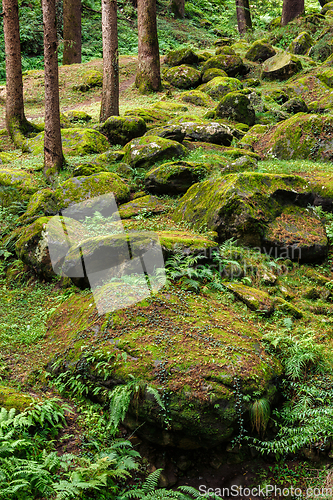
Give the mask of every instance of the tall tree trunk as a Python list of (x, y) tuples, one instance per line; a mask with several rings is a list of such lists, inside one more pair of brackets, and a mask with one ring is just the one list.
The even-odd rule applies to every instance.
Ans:
[(111, 116), (119, 115), (119, 71), (118, 48), (117, 15), (117, 0), (102, 0), (102, 27), (103, 49), (103, 85), (101, 106), (100, 115), (100, 121), (103, 122)]
[(182, 20), (185, 16), (185, 0), (171, 0), (171, 9), (176, 18), (181, 18)]
[(250, 12), (249, 0), (236, 0), (236, 9), (238, 29), (239, 34), (243, 34), (252, 29), (251, 13)]
[(81, 0), (63, 0), (63, 36), (64, 40), (63, 63), (64, 65), (77, 63), (81, 63)]
[(59, 88), (58, 68), (57, 45), (56, 12), (56, 8), (55, 0), (42, 0), (44, 35), (44, 61), (45, 83), (45, 125), (44, 148), (44, 175), (50, 181), (61, 168), (64, 160), (62, 150), (60, 123)]
[(135, 83), (141, 93), (160, 90), (161, 85), (160, 71), (159, 48), (157, 31), (156, 10), (156, 0), (138, 0), (138, 70)]
[(25, 140), (23, 134), (33, 128), (26, 119), (24, 113), (23, 88), (20, 41), (18, 7), (18, 0), (2, 0), (3, 14), (5, 48), (6, 70), (6, 126), (9, 134), (17, 146), (22, 146)]
[(283, 0), (282, 15), (281, 21), (281, 25), (284, 26), (294, 19), (299, 15), (303, 14), (304, 12), (304, 0)]

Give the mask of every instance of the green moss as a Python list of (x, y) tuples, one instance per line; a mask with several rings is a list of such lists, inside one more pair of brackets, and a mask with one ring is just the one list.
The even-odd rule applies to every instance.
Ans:
[(210, 240), (206, 237), (192, 234), (188, 232), (182, 231), (158, 231), (157, 233), (159, 237), (160, 243), (162, 247), (169, 251), (174, 250), (185, 249), (193, 251), (199, 251), (203, 250), (217, 246), (217, 243)]
[(245, 146), (253, 147), (255, 144), (263, 134), (267, 131), (269, 127), (267, 125), (263, 125), (257, 124), (252, 127), (249, 132), (248, 131), (242, 139), (241, 138), (240, 144), (244, 145)]
[(216, 109), (216, 117), (224, 118), (228, 118), (235, 121), (239, 122), (244, 123), (250, 126), (254, 125), (255, 121), (255, 111), (248, 97), (240, 92), (230, 92), (222, 98), (218, 105)]
[(115, 144), (125, 145), (131, 140), (137, 137), (144, 135), (147, 129), (145, 121), (141, 117), (127, 116), (123, 117), (117, 116), (111, 116), (99, 127), (99, 131), (106, 136), (110, 144)]
[(14, 407), (19, 413), (24, 410), (30, 406), (30, 404), (34, 402), (34, 398), (32, 398), (29, 394), (25, 394), (15, 389), (5, 385), (0, 384), (0, 407), (7, 408), (5, 409), (9, 410)]
[(188, 108), (182, 104), (173, 102), (158, 101), (160, 102), (156, 102), (153, 106), (153, 109), (163, 110), (171, 114), (179, 113), (188, 111)]
[(270, 58), (271, 57), (275, 56), (276, 52), (276, 50), (269, 44), (261, 40), (256, 40), (251, 46), (245, 55), (245, 58), (251, 61), (258, 62), (262, 62)]
[(146, 215), (149, 214), (155, 214), (165, 212), (166, 208), (162, 201), (155, 197), (148, 195), (146, 195), (141, 197), (127, 203), (119, 206), (119, 212), (121, 219), (127, 219), (140, 214)]
[(278, 297), (274, 299), (275, 310), (276, 309), (282, 312), (287, 315), (291, 316), (297, 319), (301, 319), (303, 316), (303, 312), (295, 306), (289, 302), (279, 297)]
[(240, 75), (244, 73), (245, 68), (241, 59), (238, 55), (231, 55), (225, 54), (223, 55), (217, 55), (212, 57), (205, 62), (202, 68), (202, 74), (204, 74), (206, 70), (213, 68), (218, 68), (224, 70), (227, 74), (229, 76), (233, 77), (237, 75)]
[(22, 170), (15, 170), (8, 167), (0, 169), (0, 205), (9, 206), (14, 201), (23, 200), (27, 201), (30, 197), (38, 188), (38, 184), (31, 174)]
[[(61, 130), (63, 152), (65, 156), (71, 156), (84, 155), (98, 153), (102, 153), (108, 150), (110, 146), (106, 138), (96, 130), (84, 128), (69, 128)], [(26, 147), (27, 151), (35, 155), (42, 154), (44, 150), (44, 131), (32, 139), (28, 139), (26, 142)]]
[(279, 53), (265, 61), (262, 66), (261, 78), (284, 80), (288, 79), (294, 75), (302, 69), (302, 64), (300, 60), (293, 55), (287, 52)]
[(59, 210), (59, 202), (54, 192), (51, 189), (47, 188), (42, 190), (37, 191), (30, 199), (27, 208), (26, 212), (20, 217), (19, 222), (21, 223), (25, 223), (30, 220), (34, 217), (44, 215), (55, 215)]
[(251, 310), (269, 315), (273, 313), (274, 309), (274, 304), (269, 294), (261, 290), (251, 287), (246, 286), (240, 283), (224, 283), (224, 286), (236, 296), (240, 300), (246, 304)]
[(216, 100), (220, 100), (228, 93), (242, 89), (243, 86), (239, 79), (234, 78), (224, 77), (215, 77), (204, 85), (200, 86), (199, 90), (203, 91), (211, 97)]
[(208, 165), (204, 163), (198, 163), (183, 161), (176, 162), (168, 162), (154, 168), (147, 173), (145, 177), (145, 186), (148, 191), (157, 194), (174, 194), (185, 193), (190, 186), (203, 179), (211, 173), (212, 168)]
[(164, 77), (170, 84), (178, 88), (185, 89), (193, 88), (198, 86), (201, 80), (201, 75), (199, 71), (189, 66), (184, 65), (180, 65), (169, 69), (165, 74)]
[(170, 51), (167, 55), (165, 59), (165, 64), (169, 65), (170, 66), (178, 66), (184, 64), (197, 64), (199, 60), (198, 56), (192, 49), (188, 48), (184, 48)]
[(228, 76), (226, 72), (224, 70), (217, 68), (213, 68), (206, 70), (202, 75), (202, 82), (205, 83), (206, 83), (212, 80), (213, 78), (218, 77), (226, 77)]
[(109, 172), (102, 172), (102, 173), (91, 175), (87, 177), (83, 176), (69, 179), (60, 185), (55, 192), (56, 197), (59, 199), (59, 203), (62, 209), (70, 205), (107, 193), (113, 193), (118, 203), (126, 202), (128, 200), (130, 192), (128, 187), (117, 174)]
[(304, 55), (310, 49), (314, 42), (310, 34), (309, 33), (304, 31), (299, 34), (291, 43), (288, 49), (290, 53)]
[(69, 121), (74, 123), (77, 122), (87, 122), (91, 121), (92, 117), (90, 115), (83, 111), (79, 110), (71, 110), (64, 113), (64, 114), (68, 119)]
[(130, 116), (141, 117), (145, 122), (148, 128), (156, 127), (162, 124), (167, 121), (171, 118), (170, 114), (164, 110), (151, 108), (147, 109), (141, 108), (137, 108), (135, 109), (128, 110), (123, 114), (126, 116)]
[(158, 161), (170, 158), (181, 157), (187, 154), (186, 148), (178, 142), (169, 140), (155, 136), (146, 136), (141, 138), (133, 140), (124, 147), (125, 154), (124, 159), (125, 162), (134, 167), (141, 167), (146, 168)]

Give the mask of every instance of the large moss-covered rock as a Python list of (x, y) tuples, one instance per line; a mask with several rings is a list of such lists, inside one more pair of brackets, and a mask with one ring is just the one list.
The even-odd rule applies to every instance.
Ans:
[(0, 206), (9, 206), (13, 201), (24, 200), (28, 200), (31, 195), (38, 189), (38, 185), (31, 174), (23, 170), (16, 170), (8, 167), (0, 169)]
[(326, 2), (321, 11), (321, 14), (324, 15), (331, 10), (333, 10), (333, 2)]
[(245, 58), (251, 61), (258, 62), (262, 62), (276, 55), (276, 50), (268, 43), (261, 40), (258, 40), (254, 42), (246, 53)]
[(231, 92), (240, 90), (243, 86), (239, 79), (228, 77), (216, 77), (211, 80), (206, 84), (201, 86), (200, 89), (211, 97), (216, 100), (220, 100), (227, 94)]
[(272, 314), (274, 310), (274, 303), (272, 299), (268, 293), (256, 288), (250, 287), (240, 283), (229, 283), (227, 282), (223, 284), (227, 289), (235, 295), (237, 299), (238, 299), (245, 303), (250, 309), (263, 314), (268, 315)]
[(162, 101), (158, 101), (153, 104), (152, 108), (165, 111), (171, 115), (174, 116), (184, 112), (188, 111), (188, 107), (183, 104), (175, 102)]
[(144, 135), (149, 136), (155, 136), (179, 142), (182, 142), (185, 136), (185, 132), (182, 129), (181, 125), (179, 124), (174, 124), (170, 123), (161, 127), (153, 128)]
[(272, 57), (268, 59), (263, 63), (262, 68), (261, 77), (273, 80), (285, 80), (289, 78), (297, 73), (302, 69), (302, 65), (299, 59), (293, 55), (284, 51), (283, 53), (279, 53)]
[(236, 55), (236, 53), (235, 51), (232, 47), (228, 46), (218, 46), (215, 51), (215, 55), (225, 54), (230, 55)]
[(143, 108), (136, 108), (125, 111), (124, 115), (127, 116), (141, 117), (146, 123), (148, 129), (159, 126), (168, 121), (171, 117), (170, 113), (166, 111), (161, 109), (151, 108), (147, 109)]
[[(85, 377), (96, 387), (113, 388), (115, 384), (125, 384), (134, 377), (144, 385), (149, 385), (160, 390), (163, 373), (169, 374), (163, 380), (163, 388), (168, 394), (167, 408), (168, 424), (167, 430), (159, 407), (154, 398), (144, 391), (139, 404), (132, 403), (125, 420), (125, 425), (132, 429), (136, 428), (139, 434), (155, 444), (189, 448), (212, 447), (229, 440), (238, 433), (238, 419), (236, 409), (237, 396), (234, 392), (235, 376), (242, 387), (242, 392), (250, 396), (258, 392), (272, 401), (275, 393), (274, 380), (282, 371), (280, 364), (275, 358), (258, 348), (262, 335), (254, 322), (231, 311), (229, 307), (212, 297), (179, 294), (179, 290), (168, 288), (130, 308), (113, 312), (111, 321), (107, 324), (105, 315), (97, 316), (91, 294), (72, 297), (60, 306), (49, 321), (48, 344), (54, 358), (58, 359), (58, 371), (70, 370), (76, 377), (80, 372), (80, 367), (85, 366)], [(106, 380), (97, 376), (93, 366), (86, 358), (92, 348), (101, 361), (114, 352), (114, 360), (109, 361), (109, 375)], [(81, 349), (84, 338), (85, 352)], [(123, 360), (122, 351), (127, 353)], [(59, 338), (63, 344), (58, 347)], [(95, 333), (91, 335), (92, 325)], [(209, 324), (209, 329), (202, 327)]]
[(211, 172), (211, 168), (208, 164), (182, 161), (176, 162), (168, 162), (149, 171), (145, 177), (145, 186), (148, 191), (154, 194), (168, 194), (172, 195), (185, 193), (189, 187), (203, 179)]
[(316, 159), (332, 161), (333, 157), (333, 121), (332, 117), (312, 114), (299, 113), (279, 124), (262, 136), (261, 141), (258, 141), (257, 146), (260, 149), (262, 141), (265, 141), (265, 151), (269, 150), (274, 156), (280, 159)]
[(90, 121), (91, 121), (92, 117), (90, 115), (83, 111), (79, 110), (71, 110), (63, 113), (68, 120), (72, 123), (78, 123), (76, 122), (82, 123), (86, 123)]
[(13, 408), (19, 412), (29, 408), (32, 403), (37, 402), (37, 400), (33, 398), (30, 394), (21, 392), (16, 388), (10, 387), (1, 383), (0, 388), (0, 408), (4, 408), (8, 411)]
[(170, 51), (165, 58), (164, 63), (170, 66), (188, 65), (197, 64), (199, 61), (198, 55), (190, 48), (179, 49)]
[[(266, 228), (276, 220), (278, 225), (280, 216), (290, 207), (290, 212), (296, 207), (305, 207), (315, 200), (307, 181), (297, 176), (251, 173), (229, 174), (221, 179), (208, 179), (191, 187), (180, 201), (174, 215), (176, 221), (184, 220), (193, 223), (197, 228), (206, 225), (210, 230), (217, 231), (220, 241), (233, 237), (243, 244), (267, 249), (267, 241), (271, 242), (271, 249), (277, 248), (277, 257), (283, 251), (285, 258), (299, 258), (295, 253), (295, 249), (300, 243), (300, 234), (304, 234), (304, 241), (311, 232), (314, 225), (312, 219), (308, 226), (300, 217), (295, 225), (294, 232), (291, 223), (288, 234), (284, 241), (283, 239), (286, 234), (281, 231), (280, 237), (286, 245), (273, 244), (273, 238), (267, 235)], [(313, 247), (309, 252), (305, 252), (299, 257), (305, 261), (318, 260), (320, 257)], [(316, 225), (317, 232), (320, 226)]]
[(85, 71), (82, 76), (82, 81), (79, 85), (75, 85), (73, 88), (74, 90), (78, 90), (82, 92), (85, 92), (91, 88), (98, 87), (102, 87), (103, 83), (103, 75), (100, 71), (91, 69)]
[[(105, 136), (100, 133), (96, 130), (85, 128), (69, 128), (61, 130), (62, 144), (63, 152), (65, 156), (78, 156), (98, 153), (102, 153), (108, 150), (110, 146)], [(44, 131), (33, 138), (26, 141), (25, 148), (27, 151), (35, 155), (43, 153), (44, 149)]]
[(192, 104), (199, 106), (206, 107), (214, 106), (214, 103), (207, 93), (203, 92), (199, 90), (191, 90), (193, 91), (188, 91), (183, 93), (181, 97), (182, 101), (191, 103)]
[(287, 206), (278, 217), (275, 218), (265, 229), (263, 239), (263, 243), (267, 248), (275, 248), (274, 254), (282, 255), (283, 251), (288, 252), (288, 248), (292, 253), (288, 256), (293, 260), (298, 260), (306, 262), (314, 262), (321, 261), (326, 258), (328, 250), (328, 241), (324, 227), (319, 217), (313, 212), (306, 208), (291, 206)]
[(178, 88), (185, 89), (193, 88), (198, 86), (201, 80), (201, 75), (199, 71), (189, 66), (184, 65), (180, 65), (169, 69), (164, 76), (167, 81), (172, 85)]
[(218, 68), (224, 70), (228, 76), (234, 77), (238, 75), (242, 75), (245, 74), (246, 70), (242, 60), (238, 55), (231, 55), (226, 54), (214, 56), (207, 60), (204, 64), (202, 68), (202, 74), (204, 74), (206, 70), (213, 68)]
[(146, 216), (149, 214), (158, 214), (163, 212), (167, 209), (160, 199), (150, 195), (146, 195), (135, 199), (125, 204), (120, 205), (118, 209), (121, 219), (127, 219), (140, 214)]
[[(61, 209), (74, 205), (87, 200), (87, 208), (90, 202), (89, 200), (104, 194), (113, 193), (117, 203), (123, 203), (128, 201), (130, 192), (128, 187), (124, 182), (117, 174), (109, 172), (104, 172), (94, 175), (70, 178), (63, 183), (56, 189), (55, 194), (59, 200), (59, 204)], [(73, 207), (73, 214), (70, 216), (79, 218), (83, 209), (80, 204), (77, 214), (75, 215)]]
[(44, 215), (48, 216), (57, 214), (59, 211), (59, 201), (54, 191), (48, 188), (41, 190), (37, 191), (30, 199), (25, 213), (19, 219), (20, 223), (26, 223), (34, 218)]
[(250, 126), (254, 125), (255, 121), (255, 111), (248, 97), (240, 92), (231, 92), (224, 96), (218, 105), (216, 109), (216, 118), (228, 118), (235, 121), (239, 122), (244, 123)]
[(216, 77), (226, 77), (228, 76), (226, 72), (224, 70), (217, 68), (209, 68), (211, 69), (207, 69), (202, 75), (202, 82), (205, 83), (209, 82), (211, 80)]
[(117, 116), (111, 116), (99, 127), (99, 131), (106, 136), (110, 144), (117, 144), (124, 145), (134, 138), (144, 135), (147, 129), (145, 121), (140, 117), (131, 117), (127, 116), (123, 117)]
[(327, 87), (332, 88), (333, 88), (333, 68), (328, 68), (324, 70), (317, 73), (317, 77), (321, 80), (319, 81), (323, 82)]
[(178, 142), (166, 139), (156, 136), (144, 136), (144, 137), (132, 140), (124, 148), (125, 154), (124, 161), (130, 165), (130, 166), (137, 167), (147, 168), (158, 161), (175, 157), (181, 157), (187, 154), (187, 149)]
[(332, 55), (333, 51), (333, 46), (332, 42), (331, 33), (328, 33), (327, 35), (322, 38), (309, 49), (308, 55), (317, 62), (323, 62)]
[(240, 147), (247, 149), (251, 149), (267, 131), (269, 127), (266, 125), (257, 124), (252, 127), (245, 135), (241, 140), (240, 143)]
[[(64, 236), (61, 224), (48, 224), (56, 218), (48, 217), (41, 217), (28, 226), (23, 229), (15, 245), (15, 250), (19, 258), (30, 267), (38, 274), (46, 278), (51, 278), (56, 274), (53, 267), (59, 261), (53, 259), (53, 265), (52, 265), (49, 248), (52, 244), (53, 254), (62, 256), (66, 254), (70, 247), (67, 240)], [(71, 218), (64, 217), (63, 221), (69, 234), (76, 235), (77, 238), (86, 236), (85, 230), (81, 224)]]
[(194, 141), (206, 142), (220, 145), (229, 146), (233, 139), (233, 132), (231, 128), (227, 125), (216, 121), (202, 121), (201, 123), (191, 122), (183, 122), (181, 125), (182, 129), (185, 134), (186, 139)]
[(301, 32), (291, 43), (288, 49), (288, 51), (294, 54), (302, 55), (306, 54), (313, 44), (313, 40), (311, 36), (308, 32)]
[(288, 113), (295, 114), (301, 112), (305, 113), (308, 112), (308, 108), (305, 102), (302, 98), (299, 97), (290, 99), (284, 103), (281, 107), (281, 111), (284, 111)]

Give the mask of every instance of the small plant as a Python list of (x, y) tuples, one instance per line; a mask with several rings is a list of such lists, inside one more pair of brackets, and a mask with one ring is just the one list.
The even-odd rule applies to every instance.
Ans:
[(252, 405), (250, 410), (250, 414), (252, 425), (256, 430), (259, 435), (264, 435), (269, 420), (270, 414), (270, 406), (269, 402), (266, 398), (262, 398), (255, 401)]

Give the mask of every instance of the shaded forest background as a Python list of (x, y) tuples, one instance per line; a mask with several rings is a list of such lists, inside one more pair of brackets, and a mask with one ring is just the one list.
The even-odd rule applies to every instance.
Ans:
[[(218, 34), (238, 37), (235, 0), (195, 0), (185, 2), (185, 18), (181, 20), (175, 19), (170, 7), (170, 0), (158, 0), (157, 5), (159, 46), (161, 55), (165, 54), (170, 50), (184, 46), (203, 47), (211, 44)], [(43, 69), (43, 29), (41, 4), (39, 0), (19, 1), (20, 27), (23, 71), (35, 69)], [(102, 58), (101, 3), (97, 0), (83, 0), (82, 5), (82, 63), (97, 58)], [(118, 4), (119, 42), (119, 51), (121, 55), (136, 55), (138, 48), (137, 23), (137, 11), (130, 0), (120, 0)], [(271, 20), (281, 15), (282, 7), (282, 0), (258, 0), (250, 5), (254, 32), (247, 35), (248, 38), (256, 39)], [(59, 47), (58, 56), (60, 65), (62, 61), (63, 43), (62, 0), (57, 3), (57, 8)], [(5, 55), (2, 22), (0, 17), (0, 81), (5, 82)], [(276, 45), (285, 48), (295, 36), (291, 27), (283, 27), (281, 31), (281, 38)], [(315, 0), (306, 3), (306, 12), (320, 11), (320, 4)]]

